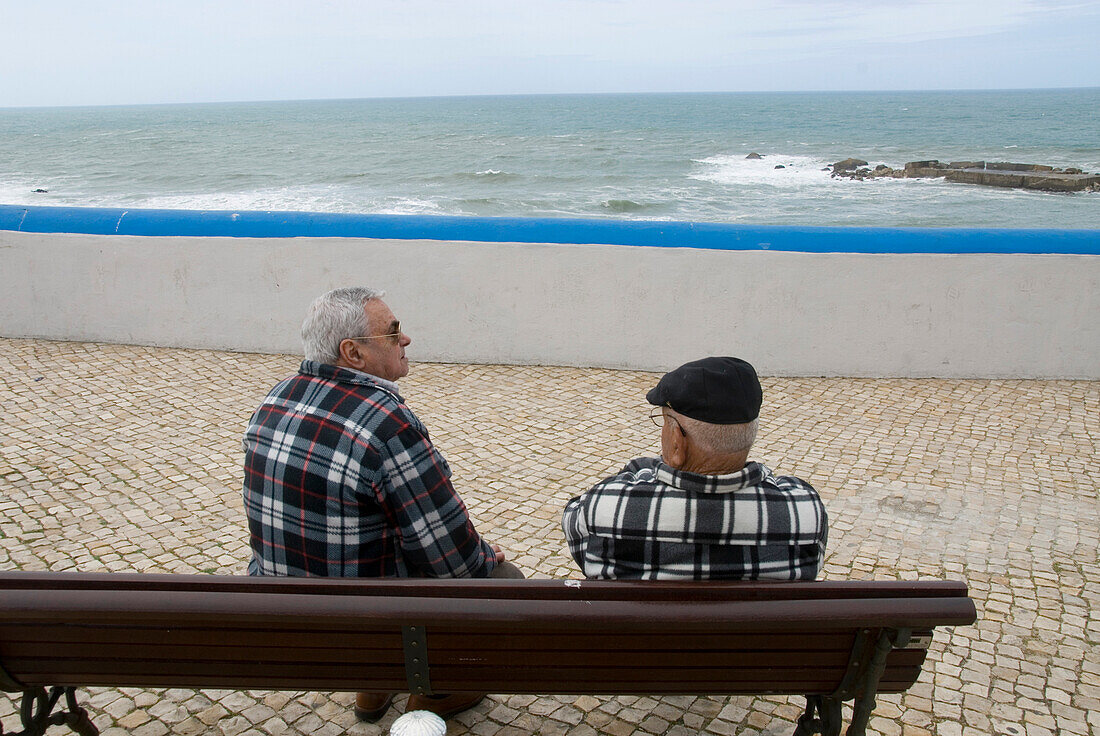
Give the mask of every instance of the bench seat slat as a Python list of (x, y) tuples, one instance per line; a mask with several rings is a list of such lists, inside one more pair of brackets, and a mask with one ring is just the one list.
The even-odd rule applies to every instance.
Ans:
[[(804, 683), (823, 688), (833, 688), (843, 673), (843, 667), (801, 667), (789, 668), (762, 666), (732, 670), (725, 668), (666, 668), (659, 670), (643, 670), (633, 667), (548, 667), (533, 669), (527, 666), (476, 666), (468, 665), (432, 667), (432, 685), (441, 690), (478, 683), (481, 687), (493, 682), (501, 693), (516, 687), (532, 688), (551, 687), (551, 691), (562, 692), (578, 686), (589, 688), (599, 685), (613, 689), (621, 685), (645, 683), (689, 691), (723, 692), (733, 688), (758, 687), (763, 683)], [(168, 668), (162, 662), (39, 660), (27, 662), (17, 660), (15, 664), (29, 683), (39, 674), (56, 677), (62, 684), (87, 685), (114, 683), (133, 677), (157, 678), (160, 687), (185, 686), (220, 676), (234, 677), (241, 686), (276, 683), (283, 688), (308, 680), (326, 680), (341, 689), (356, 689), (360, 683), (374, 681), (403, 686), (405, 676), (404, 667), (321, 663), (295, 664), (258, 663), (249, 668), (237, 666), (224, 668), (204, 662), (175, 661)]]
[[(771, 680), (758, 677), (745, 682), (735, 683), (727, 681), (677, 682), (663, 677), (650, 680), (628, 681), (606, 679), (610, 673), (605, 672), (586, 680), (566, 680), (547, 672), (542, 678), (522, 680), (498, 678), (483, 679), (474, 684), (469, 680), (444, 678), (433, 684), (439, 692), (469, 692), (473, 691), (521, 694), (572, 694), (727, 695), (753, 695), (777, 693), (798, 694), (830, 694), (836, 682), (824, 683), (810, 676), (804, 679), (784, 677)], [(132, 673), (122, 673), (87, 684), (92, 686), (161, 688), (180, 687), (200, 689), (249, 689), (311, 691), (349, 691), (398, 692), (407, 690), (403, 679), (359, 679), (353, 684), (325, 673), (299, 673), (291, 684), (284, 678), (275, 678), (258, 675), (245, 681), (235, 676), (205, 675), (200, 679), (181, 676), (169, 681), (159, 674), (143, 675)], [(884, 694), (903, 692), (915, 682), (918, 672), (900, 684), (881, 683), (877, 691)], [(70, 684), (83, 687), (83, 682), (61, 681), (51, 678), (46, 681), (27, 681), (31, 685)]]
[[(449, 666), (508, 666), (522, 663), (529, 667), (567, 666), (579, 663), (600, 664), (613, 655), (615, 666), (695, 668), (732, 666), (747, 667), (764, 661), (771, 667), (846, 667), (850, 655), (846, 652), (815, 653), (759, 650), (749, 651), (685, 651), (672, 649), (611, 650), (607, 649), (551, 651), (537, 649), (489, 650), (474, 646), (464, 652), (432, 649), (428, 658), (431, 670)], [(54, 648), (52, 659), (57, 662), (78, 660), (138, 664), (145, 662), (190, 660), (246, 667), (258, 662), (274, 664), (364, 664), (405, 666), (400, 649), (339, 649), (304, 647), (198, 647), (183, 645), (121, 647), (116, 644), (80, 643)], [(10, 672), (22, 672), (21, 663), (41, 659), (43, 648), (37, 643), (8, 643), (0, 647), (0, 655)], [(888, 663), (922, 663), (923, 652), (912, 650), (897, 653)]]
[[(149, 644), (211, 646), (235, 645), (240, 646), (294, 646), (304, 640), (316, 647), (383, 649), (401, 649), (401, 635), (398, 630), (371, 632), (359, 630), (333, 631), (327, 639), (313, 629), (257, 630), (229, 628), (159, 627), (136, 627), (127, 625), (55, 624), (0, 624), (0, 642), (47, 644), (63, 644), (87, 641), (142, 645)], [(854, 637), (851, 633), (809, 636), (803, 633), (762, 633), (752, 632), (735, 639), (730, 634), (680, 633), (675, 637), (675, 648), (679, 650), (752, 649), (763, 651), (850, 652)], [(629, 635), (577, 633), (564, 637), (547, 634), (482, 634), (477, 639), (478, 647), (484, 650), (518, 649), (537, 639), (541, 647), (553, 647), (560, 651), (586, 651), (594, 648), (618, 651), (638, 647), (638, 637)], [(469, 651), (472, 633), (432, 628), (430, 644), (433, 652), (452, 650)], [(659, 640), (646, 642), (652, 645), (659, 644)]]
[[(560, 680), (550, 679), (542, 682), (520, 683), (513, 681), (486, 681), (478, 683), (476, 690), (468, 681), (461, 687), (452, 683), (447, 684), (449, 692), (486, 692), (540, 695), (577, 695), (582, 694), (605, 695), (750, 695), (773, 694), (828, 694), (832, 688), (815, 689), (812, 684), (787, 680), (771, 683), (758, 681), (746, 683), (742, 686), (720, 688), (703, 684), (689, 684), (677, 689), (665, 681), (631, 684), (617, 683), (612, 688), (607, 680), (569, 683), (566, 687)], [(215, 676), (203, 678), (201, 682), (183, 681), (167, 684), (163, 678), (156, 676), (139, 677), (128, 674), (112, 678), (110, 683), (98, 683), (104, 687), (132, 687), (154, 689), (173, 687), (200, 689), (240, 689), (339, 692), (365, 691), (370, 692), (402, 692), (408, 687), (398, 681), (358, 681), (353, 688), (345, 682), (326, 678), (300, 677), (291, 686), (281, 680), (257, 678), (244, 685), (239, 678)], [(904, 692), (904, 688), (893, 690), (879, 687), (878, 693)], [(55, 684), (56, 680), (48, 682), (28, 682), (45, 686)]]

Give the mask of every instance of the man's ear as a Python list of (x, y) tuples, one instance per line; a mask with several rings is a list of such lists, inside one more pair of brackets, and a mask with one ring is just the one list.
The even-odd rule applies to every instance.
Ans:
[(687, 439), (681, 428), (677, 424), (671, 428), (669, 440), (669, 448), (668, 457), (664, 458), (666, 464), (676, 469), (680, 469), (684, 467), (687, 459)]
[(340, 342), (339, 349), (340, 363), (346, 366), (351, 367), (356, 367), (362, 360), (358, 341), (346, 339)]

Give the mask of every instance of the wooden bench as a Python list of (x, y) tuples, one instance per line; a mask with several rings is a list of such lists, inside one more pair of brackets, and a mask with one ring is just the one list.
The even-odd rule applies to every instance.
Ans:
[[(2, 572), (0, 576), (0, 689), (23, 693), (21, 712), (25, 736), (41, 734), (49, 724), (67, 724), (86, 736), (97, 733), (72, 688), (83, 686), (341, 691), (470, 692), (550, 694), (746, 695), (791, 694), (808, 696), (796, 735), (840, 732), (842, 701), (854, 699), (849, 735), (862, 734), (878, 693), (902, 693), (917, 680), (934, 627), (971, 624), (977, 615), (964, 583), (933, 581), (774, 583), (738, 582), (674, 583), (555, 580), (458, 580), (253, 578), (224, 576)], [(65, 710), (52, 712), (63, 698)]]

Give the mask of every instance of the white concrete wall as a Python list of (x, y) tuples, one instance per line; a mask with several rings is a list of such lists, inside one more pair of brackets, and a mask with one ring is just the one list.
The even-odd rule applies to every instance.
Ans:
[(696, 250), (625, 246), (468, 243), (330, 238), (258, 239), (50, 235), (0, 231), (0, 335), (290, 353), (300, 351), (297, 330), (311, 298), (335, 286), (363, 284), (386, 289), (389, 303), (413, 339), (409, 357), (423, 361), (580, 365), (663, 370), (710, 353), (746, 357), (765, 375), (1100, 378), (1100, 255), (999, 255), (825, 254)]

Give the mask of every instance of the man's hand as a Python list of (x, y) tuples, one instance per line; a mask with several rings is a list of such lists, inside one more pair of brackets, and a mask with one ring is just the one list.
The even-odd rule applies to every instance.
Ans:
[(505, 554), (499, 545), (491, 544), (490, 546), (495, 554), (496, 563), (501, 563), (505, 561)]

